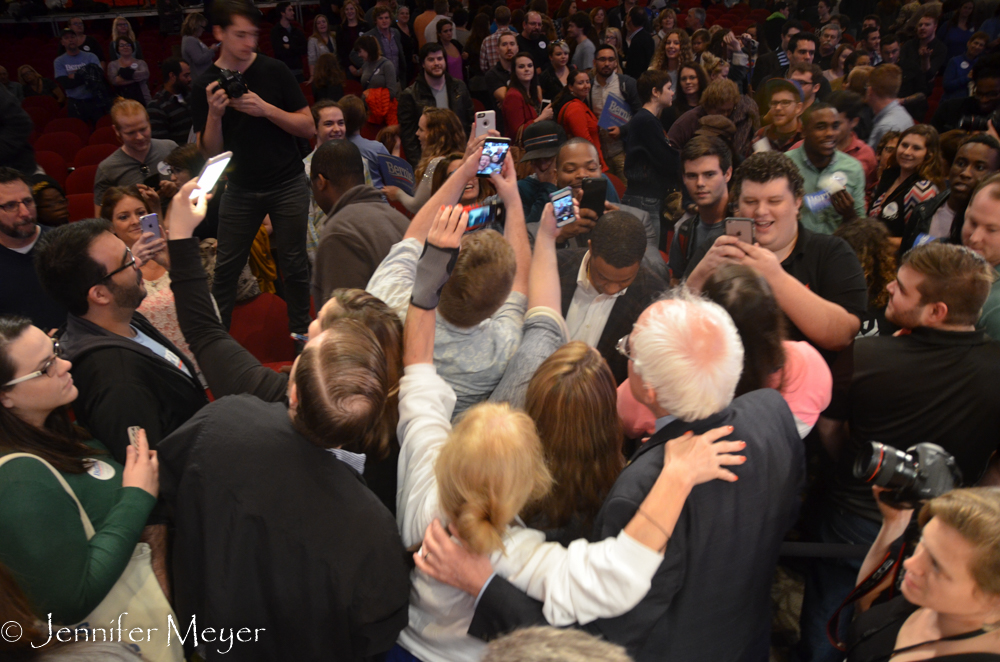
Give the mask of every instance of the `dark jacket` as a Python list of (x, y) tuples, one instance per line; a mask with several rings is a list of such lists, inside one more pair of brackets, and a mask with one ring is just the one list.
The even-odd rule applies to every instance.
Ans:
[[(423, 75), (418, 75), (414, 83), (401, 93), (398, 106), (398, 116), (403, 147), (407, 161), (416, 168), (420, 161), (422, 152), (416, 133), (420, 116), (426, 107), (436, 107), (434, 96)], [(447, 72), (445, 75), (450, 109), (457, 115), (460, 122), (466, 131), (470, 130), (474, 120), (474, 110), (471, 97), (467, 88), (463, 82), (453, 79)]]
[(647, 70), (654, 53), (655, 48), (653, 40), (647, 29), (641, 29), (633, 36), (630, 44), (626, 44), (625, 53), (626, 66), (624, 68), (624, 73), (636, 79)]
[[(0, 162), (5, 166), (12, 167), (26, 176), (35, 175), (36, 165), (34, 151), (29, 141), (33, 128), (33, 123), (27, 112), (22, 108), (20, 103), (4, 86), (0, 84)], [(37, 127), (40, 131), (43, 127)]]
[(66, 328), (59, 339), (68, 359), (73, 363), (72, 373), (79, 395), (73, 406), (77, 419), (94, 437), (102, 440), (118, 461), (124, 463), (128, 442), (127, 428), (136, 425), (143, 427), (151, 448), (155, 450), (159, 441), (182, 425), (209, 402), (205, 392), (196, 376), (196, 369), (189, 359), (165, 337), (140, 313), (134, 312), (131, 324), (176, 355), (188, 369), (190, 377), (144, 346), (132, 340), (112, 333), (85, 319), (68, 314)]
[[(633, 325), (641, 314), (666, 288), (667, 284), (645, 266), (640, 266), (637, 276), (625, 293), (616, 300), (596, 348), (609, 365), (617, 384), (621, 384), (628, 376), (627, 367), (629, 361), (616, 350), (617, 343), (624, 336), (630, 333)], [(585, 249), (566, 249), (557, 252), (561, 287), (562, 310), (563, 318), (567, 315), (577, 287), (577, 279), (584, 256), (589, 252)]]
[[(637, 90), (637, 83), (636, 78), (626, 74), (620, 73), (617, 76), (619, 84), (620, 97), (628, 104), (633, 115), (639, 111), (642, 107), (642, 103)], [(593, 106), (592, 98), (593, 92), (593, 86), (588, 94), (587, 105), (592, 108)], [(592, 83), (594, 79), (592, 75), (591, 79)]]
[[(407, 622), (409, 575), (406, 555), (392, 515), (365, 486), (359, 474), (327, 450), (308, 441), (293, 426), (286, 404), (265, 402), (250, 395), (224, 397), (208, 406), (162, 442), (159, 449), (161, 494), (173, 507), (176, 520), (173, 550), (174, 596), (178, 623), (204, 622), (233, 627), (266, 628), (254, 643), (235, 643), (240, 661), (293, 660), (359, 661), (388, 651)], [(208, 660), (227, 660), (226, 647), (208, 645)]]
[[(931, 199), (916, 206), (912, 213), (901, 243), (900, 252), (903, 253), (912, 248), (917, 237), (928, 232), (934, 216), (941, 206), (946, 203), (950, 195), (950, 188)], [(961, 244), (961, 229), (964, 224), (965, 208), (955, 213), (949, 235), (945, 240), (951, 243)]]
[[(762, 389), (741, 396), (720, 412), (697, 422), (672, 421), (638, 449), (616, 482), (597, 517), (591, 540), (616, 536), (634, 516), (663, 468), (663, 444), (692, 430), (696, 435), (729, 424), (736, 428), (728, 438), (746, 441), (748, 462), (734, 470), (740, 480), (734, 484), (716, 481), (696, 486), (688, 498), (647, 596), (631, 611), (617, 618), (599, 620), (587, 627), (610, 641), (625, 646), (636, 661), (681, 660), (696, 662), (748, 662), (767, 658), (770, 628), (770, 587), (782, 539), (796, 519), (805, 474), (804, 451), (790, 411), (778, 391)], [(494, 577), (484, 589), (468, 633), (486, 640), (528, 624), (545, 624), (540, 605), (499, 577)], [(725, 624), (725, 636), (719, 636), (720, 624)]]
[(333, 290), (340, 288), (364, 289), (372, 275), (394, 244), (401, 241), (409, 225), (409, 219), (387, 203), (381, 191), (367, 185), (353, 187), (343, 194), (331, 211), (322, 227), (316, 253), (312, 296), (318, 311), (326, 301)]

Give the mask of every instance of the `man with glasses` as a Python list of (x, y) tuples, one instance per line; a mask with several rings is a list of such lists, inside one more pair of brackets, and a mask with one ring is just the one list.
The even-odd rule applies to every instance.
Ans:
[(136, 310), (147, 294), (138, 263), (124, 243), (112, 233), (109, 221), (90, 219), (53, 229), (39, 241), (35, 259), (38, 276), (45, 291), (70, 312), (60, 341), (68, 360), (73, 362), (72, 374), (80, 395), (73, 406), (78, 421), (109, 448), (117, 461), (124, 463), (130, 425), (144, 428), (152, 448), (209, 402), (191, 361)]
[(759, 97), (761, 108), (767, 108), (771, 123), (760, 128), (752, 140), (754, 151), (774, 151), (785, 152), (802, 139), (800, 116), (802, 114), (803, 94), (797, 85), (783, 78), (775, 78), (768, 81), (764, 86)]
[(522, 31), (517, 37), (519, 52), (521, 51), (529, 53), (536, 68), (536, 75), (540, 74), (549, 63), (547, 52), (547, 44), (542, 22), (541, 14), (535, 11), (530, 11), (525, 14)]
[(976, 90), (972, 96), (942, 101), (934, 115), (932, 125), (941, 133), (958, 128), (963, 118), (967, 116), (989, 117), (997, 108), (1000, 100), (1000, 55), (991, 55), (979, 59), (972, 69), (972, 79)]
[(37, 224), (37, 212), (31, 189), (21, 174), (12, 168), (0, 167), (0, 284), (0, 315), (21, 315), (30, 318), (33, 324), (44, 330), (60, 327), (66, 320), (66, 310), (43, 291), (33, 264), (36, 243), (41, 236), (52, 229)]
[[(593, 75), (589, 99), (589, 105), (596, 116), (600, 118), (608, 96), (614, 96), (629, 107), (632, 114), (636, 113), (643, 107), (638, 92), (636, 79), (626, 74), (617, 74), (618, 60), (615, 48), (608, 45), (602, 45), (595, 50)], [(610, 172), (627, 184), (624, 171), (625, 153), (620, 127), (612, 127), (608, 129), (600, 128), (601, 148)]]

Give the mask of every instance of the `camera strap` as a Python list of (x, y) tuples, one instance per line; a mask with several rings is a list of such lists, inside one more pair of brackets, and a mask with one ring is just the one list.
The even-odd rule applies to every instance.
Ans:
[(904, 542), (895, 553), (890, 548), (879, 565), (862, 582), (857, 585), (837, 609), (827, 623), (827, 636), (832, 645), (840, 651), (846, 651), (846, 645), (840, 641), (839, 634), (840, 617), (843, 610), (849, 605), (857, 601), (877, 588), (892, 571), (893, 579), (889, 588), (890, 596), (894, 593), (907, 546)]

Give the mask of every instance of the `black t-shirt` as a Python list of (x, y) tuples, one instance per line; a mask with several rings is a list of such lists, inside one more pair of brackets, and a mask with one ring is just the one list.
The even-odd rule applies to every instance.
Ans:
[[(793, 252), (781, 263), (784, 270), (816, 294), (826, 300), (841, 306), (848, 312), (860, 318), (865, 315), (867, 307), (867, 285), (863, 270), (856, 255), (846, 241), (841, 238), (812, 232), (803, 227), (800, 222), (798, 229), (798, 237)], [(715, 242), (707, 242), (697, 249), (685, 272), (686, 279)], [(788, 319), (787, 334), (789, 340), (802, 341), (810, 340)], [(832, 362), (838, 353), (816, 347), (828, 362)]]
[[(52, 299), (43, 289), (34, 266), (34, 258), (37, 242), (28, 253), (22, 253), (0, 246), (0, 283), (5, 284), (0, 289), (0, 315), (19, 315), (27, 317), (37, 326), (44, 331), (62, 326), (66, 320), (67, 311), (63, 306)], [(41, 226), (39, 239), (52, 228)]]
[(503, 68), (499, 61), (485, 73), (485, 77), (488, 94), (498, 110), (500, 105), (496, 100), (494, 94), (497, 89), (508, 86), (511, 76), (511, 72)]
[(527, 39), (522, 34), (518, 34), (517, 39), (519, 52), (526, 52), (530, 54), (536, 68), (542, 69), (549, 64), (547, 52), (548, 44), (544, 35), (539, 35), (538, 39)]
[(848, 388), (835, 385), (832, 404), (823, 415), (839, 420), (849, 420), (851, 433), (850, 447), (843, 452), (829, 495), (839, 504), (858, 514), (877, 521), (881, 518), (868, 484), (853, 478), (852, 469), (858, 450), (870, 441), (878, 441), (903, 450), (922, 441), (938, 444), (954, 456), (966, 485), (974, 485), (985, 470), (992, 453), (1000, 448), (1000, 343), (992, 340), (981, 331), (962, 332), (944, 331), (920, 327), (906, 335), (865, 338), (856, 341), (853, 350), (853, 375)]
[[(239, 187), (266, 190), (283, 185), (293, 178), (304, 176), (303, 166), (295, 137), (264, 117), (254, 117), (227, 107), (222, 119), (223, 142), (224, 150), (233, 152), (229, 181)], [(267, 102), (286, 112), (296, 112), (307, 106), (307, 102), (291, 71), (281, 61), (259, 54), (243, 75), (249, 89)], [(206, 87), (221, 77), (221, 69), (214, 64), (192, 84), (191, 107), (193, 128), (196, 133), (204, 131), (208, 116)]]

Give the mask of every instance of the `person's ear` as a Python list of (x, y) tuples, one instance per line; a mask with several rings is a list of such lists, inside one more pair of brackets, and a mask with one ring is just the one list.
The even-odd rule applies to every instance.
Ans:
[(105, 306), (109, 304), (114, 300), (106, 286), (102, 284), (91, 286), (87, 298), (89, 303)]
[(939, 301), (929, 305), (927, 309), (928, 321), (935, 323), (944, 323), (947, 319), (949, 311), (946, 303)]
[(733, 173), (733, 169), (731, 165), (724, 173), (724, 177), (727, 183), (730, 182)]
[(330, 182), (321, 174), (316, 174), (313, 179), (314, 185), (317, 191), (324, 192), (330, 186)]
[(860, 119), (860, 117), (857, 117), (849, 121), (849, 125), (851, 132), (855, 131)]
[(297, 392), (297, 387), (294, 381), (289, 380), (288, 392), (287, 393), (290, 413), (296, 413), (298, 403)]
[(217, 25), (214, 25), (212, 29), (213, 31), (213, 35), (216, 41), (222, 41), (222, 37), (225, 33), (224, 29)]
[(14, 407), (14, 403), (6, 391), (0, 396), (0, 403), (6, 408), (10, 409)]

